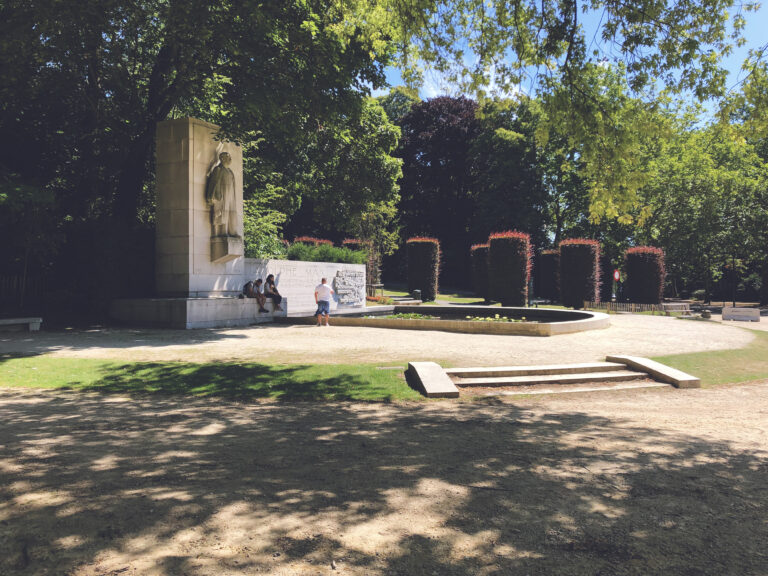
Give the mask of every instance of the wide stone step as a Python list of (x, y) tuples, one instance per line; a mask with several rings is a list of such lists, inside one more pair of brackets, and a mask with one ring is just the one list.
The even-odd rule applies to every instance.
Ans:
[(484, 387), (503, 386), (517, 386), (547, 384), (567, 384), (591, 382), (621, 382), (648, 378), (648, 374), (629, 370), (616, 370), (610, 371), (585, 372), (572, 374), (546, 374), (513, 376), (491, 377), (453, 378), (454, 383), (459, 387), (476, 386)]
[(626, 364), (614, 362), (593, 362), (591, 363), (583, 363), (552, 365), (526, 366), (507, 366), (445, 369), (446, 374), (452, 377), (463, 378), (509, 377), (539, 375), (572, 374), (615, 371), (626, 369)]
[(602, 382), (583, 384), (557, 384), (549, 386), (544, 385), (534, 386), (512, 386), (495, 388), (491, 390), (471, 387), (464, 391), (469, 394), (473, 393), (484, 396), (538, 395), (572, 393), (582, 393), (653, 388), (669, 388), (669, 384), (652, 381), (636, 381), (608, 382)]

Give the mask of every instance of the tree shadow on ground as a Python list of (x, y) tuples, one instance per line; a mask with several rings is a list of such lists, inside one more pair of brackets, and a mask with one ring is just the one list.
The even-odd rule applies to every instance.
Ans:
[[(352, 372), (337, 374), (333, 376), (322, 376), (323, 367), (308, 365), (269, 365), (253, 363), (215, 363), (201, 364), (179, 363), (148, 363), (121, 364), (102, 369), (100, 380), (84, 386), (76, 386), (81, 390), (113, 393), (190, 395), (245, 401), (267, 398), (282, 401), (313, 400), (394, 400), (398, 391), (389, 389), (385, 380), (379, 386)], [(407, 387), (403, 377), (402, 388)]]
[(172, 574), (328, 573), (331, 560), (346, 574), (758, 574), (767, 571), (768, 462), (764, 456), (700, 435), (648, 428), (631, 421), (576, 412), (502, 404), (289, 404), (243, 405), (227, 402), (149, 397), (134, 399), (76, 393), (5, 392), (0, 399), (0, 572), (26, 574), (49, 572), (87, 574), (146, 572)]

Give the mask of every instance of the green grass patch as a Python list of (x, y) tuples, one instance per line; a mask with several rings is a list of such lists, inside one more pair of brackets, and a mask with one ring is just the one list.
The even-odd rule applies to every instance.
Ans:
[(764, 332), (754, 331), (755, 338), (747, 347), (740, 349), (702, 352), (654, 357), (655, 360), (701, 378), (703, 388), (729, 383), (735, 383), (768, 378), (768, 333)]
[[(447, 292), (448, 293), (439, 292), (435, 301), (424, 302), (423, 305), (442, 305), (448, 302), (459, 304), (483, 304), (483, 298), (465, 293)], [(385, 288), (384, 293), (386, 297), (410, 297), (410, 293), (404, 290), (393, 288)], [(498, 302), (492, 306), (501, 306)]]
[(216, 397), (241, 400), (265, 399), (282, 400), (321, 400), (390, 401), (423, 399), (421, 395), (407, 385), (403, 375), (405, 367), (400, 370), (388, 366), (386, 370), (370, 365), (292, 365), (245, 363), (212, 363), (202, 364), (178, 362), (140, 362), (130, 363), (106, 360), (35, 356), (4, 358), (0, 360), (0, 385), (14, 387), (65, 389), (113, 393), (189, 395), (199, 397)]

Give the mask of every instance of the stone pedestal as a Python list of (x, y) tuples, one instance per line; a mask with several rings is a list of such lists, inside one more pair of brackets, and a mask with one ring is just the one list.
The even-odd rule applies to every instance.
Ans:
[[(157, 128), (157, 157), (156, 180), (157, 197), (156, 228), (156, 292), (159, 297), (197, 297), (236, 296), (241, 292), (244, 261), (242, 220), (243, 208), (242, 151), (237, 144), (215, 141), (219, 126), (191, 118), (159, 122)], [(238, 238), (212, 238), (211, 208), (206, 201), (207, 178), (222, 152), (228, 152), (232, 158), (231, 168), (235, 178), (235, 196), (238, 218)]]

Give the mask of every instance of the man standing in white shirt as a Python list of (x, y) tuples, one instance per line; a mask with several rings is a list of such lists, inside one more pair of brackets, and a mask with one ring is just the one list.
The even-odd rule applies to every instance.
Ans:
[(325, 325), (329, 327), (329, 320), (330, 302), (334, 291), (327, 284), (327, 278), (321, 278), (321, 284), (317, 285), (315, 289), (315, 298), (317, 305), (317, 310), (315, 315), (317, 316), (318, 326), (322, 325), (321, 319), (323, 315), (325, 318)]

